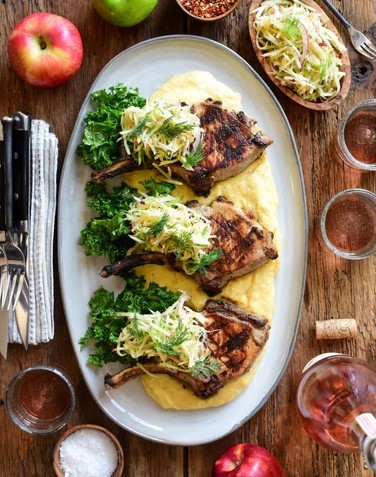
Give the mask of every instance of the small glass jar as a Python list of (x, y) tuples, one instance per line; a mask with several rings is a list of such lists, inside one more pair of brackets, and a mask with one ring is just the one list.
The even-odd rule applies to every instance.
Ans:
[(337, 132), (335, 148), (339, 156), (345, 163), (354, 168), (366, 171), (376, 171), (376, 99), (369, 99), (358, 104), (349, 111), (341, 122)]
[(76, 404), (75, 390), (72, 382), (65, 371), (60, 367), (55, 365), (37, 365), (25, 369), (18, 373), (9, 383), (7, 387), (5, 400), (7, 412), (12, 420), (18, 427), (27, 432), (33, 434), (50, 434), (58, 431), (68, 422), (72, 415)]
[(376, 195), (369, 191), (362, 189), (348, 189), (334, 196), (326, 205), (322, 213), (320, 225), (322, 237), (325, 243), (331, 251), (343, 258), (355, 260), (366, 258), (376, 252)]

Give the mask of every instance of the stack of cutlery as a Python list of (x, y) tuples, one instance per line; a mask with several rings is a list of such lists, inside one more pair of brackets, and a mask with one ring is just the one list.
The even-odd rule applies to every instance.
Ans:
[(29, 288), (28, 283), (28, 267), (29, 269), (28, 244), (30, 208), (31, 142), (31, 116), (21, 112), (17, 112), (11, 117), (5, 117), (1, 120), (2, 128), (2, 140), (0, 140), (0, 294), (0, 353), (6, 358), (7, 354), (8, 334), (8, 323), (14, 313), (19, 333), (26, 350), (28, 345)]

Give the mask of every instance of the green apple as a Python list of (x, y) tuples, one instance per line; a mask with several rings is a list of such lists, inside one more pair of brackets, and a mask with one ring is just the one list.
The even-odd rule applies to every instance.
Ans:
[(143, 21), (152, 13), (158, 2), (158, 0), (92, 0), (92, 3), (97, 13), (110, 23), (117, 26), (128, 27), (135, 25)]

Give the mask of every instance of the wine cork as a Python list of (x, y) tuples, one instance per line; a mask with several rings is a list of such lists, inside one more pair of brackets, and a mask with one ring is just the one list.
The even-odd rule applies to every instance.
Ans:
[(357, 328), (356, 319), (335, 319), (315, 322), (316, 328), (316, 340), (331, 339), (344, 339), (355, 338), (357, 335)]

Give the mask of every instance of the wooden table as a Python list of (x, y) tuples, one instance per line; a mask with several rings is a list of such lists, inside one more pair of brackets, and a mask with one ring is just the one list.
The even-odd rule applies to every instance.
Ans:
[[(376, 191), (375, 174), (356, 172), (337, 160), (332, 150), (332, 142), (338, 122), (349, 108), (362, 100), (375, 96), (376, 75), (365, 58), (359, 56), (351, 47), (344, 29), (340, 28), (343, 39), (347, 42), (353, 68), (353, 84), (347, 99), (340, 107), (324, 113), (311, 112), (295, 104), (283, 95), (267, 80), (281, 103), (293, 128), (303, 167), (308, 202), (309, 222), (309, 250), (307, 280), (301, 322), (292, 359), (281, 382), (263, 409), (241, 428), (217, 442), (192, 448), (175, 447), (148, 442), (119, 428), (104, 415), (93, 401), (80, 374), (69, 337), (62, 306), (56, 264), (55, 269), (55, 339), (49, 343), (30, 348), (27, 352), (19, 345), (10, 345), (7, 360), (0, 358), (0, 477), (48, 477), (54, 475), (51, 463), (53, 447), (60, 434), (49, 437), (37, 437), (26, 434), (13, 425), (6, 413), (4, 402), (6, 384), (15, 373), (28, 365), (54, 362), (63, 365), (78, 379), (78, 405), (69, 426), (81, 423), (94, 423), (105, 426), (117, 435), (123, 445), (126, 460), (125, 475), (132, 477), (203, 477), (209, 475), (214, 460), (230, 445), (241, 442), (251, 442), (266, 447), (277, 456), (289, 477), (371, 477), (372, 472), (366, 469), (359, 455), (338, 455), (321, 448), (310, 439), (299, 424), (294, 407), (295, 387), (300, 370), (311, 357), (322, 352), (337, 351), (357, 355), (376, 365), (375, 288), (375, 258), (351, 262), (336, 257), (320, 243), (318, 221), (323, 206), (332, 195), (346, 188), (359, 187)], [(102, 20), (94, 11), (89, 1), (64, 0), (16, 1), (4, 0), (0, 3), (0, 17), (2, 21), (0, 71), (0, 116), (22, 109), (30, 111), (34, 117), (46, 119), (53, 126), (60, 141), (59, 165), (63, 163), (66, 146), (80, 107), (91, 84), (104, 65), (117, 53), (145, 39), (162, 35), (188, 33), (209, 37), (229, 46), (241, 55), (264, 77), (251, 46), (247, 26), (248, 1), (241, 0), (238, 8), (230, 17), (217, 23), (207, 24), (191, 21), (182, 13), (174, 0), (162, 0), (150, 18), (139, 26), (127, 29), (114, 27)], [(6, 56), (6, 44), (8, 36), (15, 23), (28, 14), (40, 11), (48, 11), (67, 17), (76, 24), (83, 37), (85, 52), (82, 68), (68, 84), (51, 90), (32, 88), (19, 79), (9, 66)], [(359, 333), (357, 340), (316, 342), (313, 331), (315, 319), (354, 317), (358, 323)], [(372, 0), (333, 1), (354, 25), (376, 41), (376, 25), (371, 22), (376, 19), (376, 3)]]

